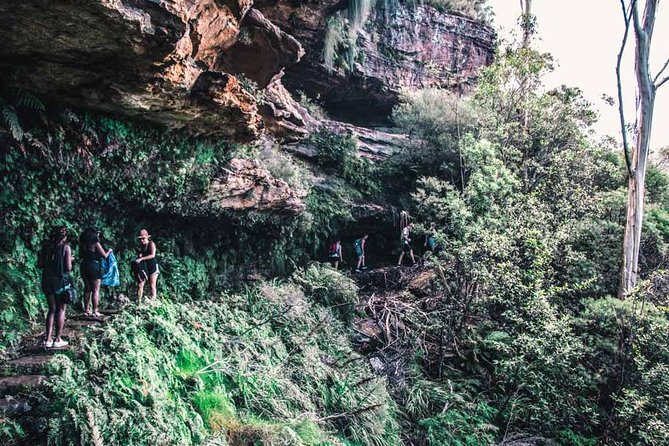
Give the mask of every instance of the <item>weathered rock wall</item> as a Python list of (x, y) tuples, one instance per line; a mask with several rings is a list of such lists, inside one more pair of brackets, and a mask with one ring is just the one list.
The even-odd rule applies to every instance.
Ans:
[[(262, 125), (255, 98), (240, 85), (234, 74), (242, 73), (264, 86), (302, 56), (302, 48), (298, 42), (265, 19), (259, 11), (251, 9), (252, 0), (180, 0), (156, 2), (147, 0), (64, 0), (15, 2), (3, 0), (0, 5), (0, 72), (14, 83), (52, 100), (84, 108), (113, 112), (158, 122), (171, 127), (186, 127), (196, 132), (247, 140), (257, 137)], [(245, 39), (240, 39), (240, 30), (244, 30)]]
[(327, 18), (338, 9), (346, 6), (346, 2), (326, 1), (317, 3), (258, 0), (256, 5), (266, 16), (300, 41), (307, 52), (300, 62), (286, 69), (284, 82), (290, 91), (302, 90), (312, 97), (319, 97), (333, 117), (363, 125), (384, 123), (403, 88), (445, 87), (461, 92), (467, 91), (475, 84), (480, 68), (492, 62), (495, 34), (489, 26), (464, 17), (441, 12), (429, 5), (410, 5), (394, 0), (386, 9), (380, 5), (375, 8), (366, 25), (358, 34), (358, 45), (361, 49), (361, 56), (349, 72), (338, 66), (331, 72), (324, 66), (323, 51)]

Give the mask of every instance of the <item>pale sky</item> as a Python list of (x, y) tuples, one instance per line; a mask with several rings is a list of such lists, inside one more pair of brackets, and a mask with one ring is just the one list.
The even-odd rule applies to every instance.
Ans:
[[(620, 0), (533, 0), (532, 7), (538, 23), (538, 37), (534, 44), (537, 49), (551, 53), (557, 61), (557, 69), (545, 80), (548, 88), (563, 84), (579, 87), (583, 90), (585, 96), (601, 114), (595, 130), (602, 135), (611, 135), (620, 141), (620, 128), (617, 106), (609, 106), (601, 98), (603, 93), (617, 99), (615, 64), (624, 28)], [(656, 19), (651, 52), (651, 71), (654, 76), (669, 57), (669, 2), (660, 2)], [(669, 81), (657, 91), (652, 132), (651, 147), (657, 148), (669, 145)], [(502, 36), (509, 36), (510, 30), (518, 30), (517, 19), (520, 14), (520, 0), (487, 0), (495, 13), (494, 24)], [(635, 83), (633, 62), (634, 42), (631, 33), (626, 54), (628, 58), (623, 70), (623, 79), (628, 123), (634, 120)]]

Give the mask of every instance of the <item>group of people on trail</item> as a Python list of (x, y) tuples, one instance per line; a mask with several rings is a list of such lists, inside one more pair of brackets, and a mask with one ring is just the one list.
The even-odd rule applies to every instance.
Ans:
[[(67, 305), (74, 303), (76, 295), (70, 274), (73, 270), (74, 256), (68, 241), (68, 230), (64, 225), (53, 229), (50, 236), (43, 246), (38, 259), (38, 265), (42, 271), (41, 285), (48, 302), (48, 310), (46, 318), (46, 330), (44, 344), (45, 348), (59, 348), (67, 346), (68, 342), (62, 339), (62, 335)], [(84, 296), (83, 300), (84, 316), (100, 318), (102, 315), (99, 310), (100, 300), (100, 290), (106, 269), (113, 265), (112, 249), (104, 249), (101, 243), (101, 231), (93, 226), (83, 231), (79, 238), (80, 272), (84, 285)], [(156, 246), (147, 230), (143, 228), (138, 235), (139, 247), (136, 258), (131, 262), (131, 268), (138, 286), (138, 305), (142, 302), (145, 283), (149, 281), (152, 301), (154, 303), (157, 295), (157, 279), (159, 272), (156, 256)]]
[[(401, 266), (405, 255), (409, 256), (414, 265), (416, 262), (412, 244), (411, 231), (413, 227), (413, 223), (408, 223), (402, 228), (400, 237), (401, 251), (397, 265)], [(362, 237), (355, 239), (353, 246), (357, 259), (356, 272), (360, 272), (367, 268), (365, 262), (366, 244), (369, 234), (365, 233)], [(331, 244), (328, 251), (328, 257), (334, 268), (338, 269), (340, 262), (343, 262), (343, 256), (341, 240), (338, 240)], [(425, 235), (425, 240), (424, 247), (433, 252), (435, 251), (437, 246), (436, 237), (436, 223), (432, 222), (428, 230)]]

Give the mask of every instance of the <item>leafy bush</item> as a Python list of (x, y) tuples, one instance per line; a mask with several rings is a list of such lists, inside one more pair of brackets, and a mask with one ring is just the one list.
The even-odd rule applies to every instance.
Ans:
[(103, 443), (108, 444), (202, 444), (209, 439), (224, 435), (231, 446), (253, 443), (306, 445), (329, 444), (360, 444), (386, 446), (399, 444), (394, 416), (395, 408), (382, 383), (354, 363), (357, 354), (350, 350), (344, 325), (316, 301), (335, 302), (351, 298), (356, 288), (336, 271), (312, 267), (294, 279), (304, 286), (304, 294), (289, 284), (265, 283), (241, 295), (227, 295), (215, 300), (185, 304), (162, 301), (157, 308), (123, 312), (85, 341), (83, 359), (75, 361), (62, 354), (55, 361), (55, 378), (51, 380), (51, 404), (55, 417), (49, 425), (49, 441), (55, 445)]
[(352, 186), (364, 194), (376, 192), (378, 187), (375, 181), (375, 174), (373, 165), (367, 160), (362, 158), (358, 155), (358, 147), (356, 137), (351, 133), (341, 134), (324, 128), (311, 135), (311, 143), (317, 148), (317, 156), (316, 161), (318, 165), (332, 172), (336, 172)]

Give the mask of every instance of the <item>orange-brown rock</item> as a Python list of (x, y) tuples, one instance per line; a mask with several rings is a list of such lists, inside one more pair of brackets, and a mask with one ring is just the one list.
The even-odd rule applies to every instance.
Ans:
[[(242, 88), (233, 75), (242, 74), (268, 82), (281, 73), (284, 67), (297, 61), (302, 51), (299, 43), (273, 25), (257, 11), (250, 11), (252, 0), (167, 0), (159, 2), (144, 0), (130, 2), (119, 0), (53, 0), (49, 1), (0, 2), (0, 80), (10, 79), (19, 86), (36, 93), (44, 99), (83, 108), (112, 112), (161, 123), (173, 128), (188, 128), (195, 132), (225, 136), (239, 140), (249, 140), (257, 137), (262, 127), (255, 96)], [(240, 30), (252, 30), (253, 46), (240, 45)]]
[(241, 210), (270, 211), (278, 213), (299, 214), (306, 208), (302, 199), (306, 194), (301, 191), (294, 191), (284, 180), (273, 178), (269, 173), (258, 161), (243, 159), (232, 159), (225, 175), (213, 182), (210, 188), (205, 200), (217, 208), (237, 211)]

